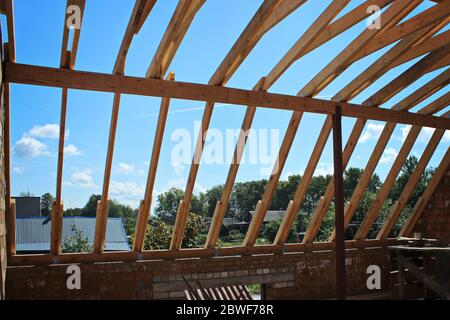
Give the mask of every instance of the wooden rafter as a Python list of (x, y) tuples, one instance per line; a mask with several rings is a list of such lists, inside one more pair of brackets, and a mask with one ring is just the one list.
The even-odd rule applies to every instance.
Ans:
[[(393, 4), (382, 16), (384, 23), (382, 28), (378, 30), (367, 30), (363, 32), (348, 46), (312, 80), (297, 94), (300, 96), (313, 96), (319, 92), (329, 83), (348, 68), (346, 65), (353, 56), (362, 49), (363, 45), (369, 42), (378, 34), (399, 21), (416, 6), (421, 2), (412, 2), (407, 4), (398, 2)], [(255, 213), (250, 224), (249, 229), (244, 240), (244, 245), (250, 246), (255, 244), (259, 230), (271, 201), (276, 187), (297, 131), (303, 114), (295, 111), (292, 116), (279, 153), (275, 166), (264, 193), (260, 208)], [(317, 155), (323, 151), (317, 149)]]
[(371, 206), (365, 216), (354, 237), (355, 240), (361, 240), (366, 238), (392, 188), (398, 175), (410, 152), (414, 144), (417, 139), (422, 128), (418, 126), (413, 126), (410, 130), (383, 184)]
[[(148, 222), (152, 200), (153, 192), (159, 160), (162, 143), (170, 102), (170, 98), (162, 98), (161, 104), (154, 141), (147, 181), (144, 198), (141, 202), (138, 213), (138, 217), (136, 223), (136, 230), (133, 245), (133, 251), (140, 252), (143, 250), (146, 229)], [(170, 72), (166, 80), (171, 81), (175, 81), (175, 74)]]
[[(316, 39), (318, 35), (322, 33), (324, 29), (348, 3), (346, 0), (333, 2), (303, 35), (265, 78), (256, 85), (255, 90), (268, 90), (275, 82), (287, 69), (291, 65), (310, 43)], [(216, 206), (213, 218), (208, 235), (206, 243), (206, 247), (210, 248), (215, 246), (226, 211), (227, 210), (232, 190), (239, 167), (240, 160), (248, 137), (248, 133), (252, 123), (256, 110), (255, 106), (249, 106), (245, 115), (241, 131), (235, 151), (235, 157), (230, 169), (221, 197)]]
[[(68, 97), (68, 88), (62, 88), (61, 109), (60, 115), (59, 136), (58, 156), (55, 201), (52, 205), (51, 210), (51, 216), (50, 253), (54, 255), (62, 254), (62, 242), (63, 212), (64, 212), (62, 198), (62, 184), (64, 157), (64, 153), (66, 129), (66, 120)], [(73, 70), (75, 65), (78, 50), (78, 46), (81, 32), (81, 25), (80, 28), (74, 30), (72, 41), (70, 45), (68, 44), (70, 30), (67, 24), (67, 20), (69, 19), (70, 12), (66, 11), (63, 26), (63, 38), (61, 50), (61, 56), (60, 67), (66, 69)], [(85, 7), (85, 0), (67, 0), (66, 9), (73, 5), (77, 5), (80, 9), (80, 23), (82, 25)]]
[[(93, 249), (95, 253), (99, 253), (103, 252), (107, 225), (109, 194), (110, 179), (112, 167), (117, 125), (120, 106), (121, 93), (117, 91), (114, 95), (109, 135), (102, 192), (102, 197), (97, 206), (96, 221)], [(113, 70), (113, 75), (120, 75), (124, 74), (126, 59), (127, 54), (132, 41), (139, 28), (139, 23), (142, 27), (144, 20), (149, 14), (154, 5), (150, 0), (136, 0), (121, 46), (119, 50)]]
[[(301, 182), (297, 189), (292, 205), (289, 206), (289, 210), (284, 217), (282, 223), (275, 239), (275, 243), (284, 243), (286, 240), (292, 225), (306, 193), (307, 187), (322, 153), (331, 131), (332, 124), (331, 117), (328, 116), (320, 134)], [(346, 63), (346, 59), (356, 54), (362, 48), (358, 45), (360, 41), (367, 43), (377, 34), (367, 30), (358, 37), (331, 63), (321, 72), (324, 81), (330, 81), (338, 75), (335, 70), (342, 72), (346, 69), (341, 67)], [(395, 14), (399, 14), (397, 11), (404, 7), (397, 5), (387, 11), (382, 18), (385, 23), (385, 27), (388, 28), (390, 24), (396, 22)], [(358, 79), (350, 84), (356, 83), (361, 86), (358, 82), (364, 82), (377, 75), (376, 72), (380, 73), (378, 69), (384, 66), (381, 62), (381, 66), (375, 65), (375, 67), (366, 72), (362, 77), (365, 81)], [(315, 94), (314, 90), (316, 83), (313, 87), (314, 79), (300, 92), (300, 95), (307, 96)], [(350, 97), (343, 97), (337, 96), (332, 100), (337, 101), (341, 101), (351, 97), (351, 90), (346, 94)], [(268, 199), (270, 202), (273, 193), (268, 195)], [(293, 135), (290, 139), (292, 144), (293, 139)], [(409, 7), (408, 10), (412, 10), (413, 7)], [(266, 213), (263, 210), (262, 215)], [(283, 166), (278, 169), (282, 170)]]
[[(260, 30), (266, 28), (266, 23), (270, 18), (276, 7), (280, 5), (281, 1), (265, 0), (262, 4), (231, 49), (209, 81), (209, 85), (222, 86), (226, 83), (256, 45), (263, 35)], [(195, 184), (202, 152), (214, 107), (214, 103), (207, 101), (200, 130), (196, 145), (183, 200), (179, 204), (173, 235), (170, 248), (173, 249), (180, 249), (188, 216), (189, 207)], [(275, 21), (281, 21), (276, 19)]]
[[(351, 220), (360, 203), (362, 196), (368, 185), (389, 141), (396, 127), (396, 124), (391, 122), (386, 124), (380, 136), (374, 149), (353, 193), (345, 212), (345, 228), (347, 227)], [(441, 111), (443, 108), (447, 107), (450, 101), (450, 94), (446, 94), (443, 98), (437, 100), (419, 111), (420, 114), (428, 114), (427, 110), (431, 110), (430, 114)], [(330, 237), (330, 241), (335, 241), (335, 230)], [(417, 104), (416, 103), (408, 105), (408, 109), (412, 108)]]
[(387, 30), (377, 37), (362, 50), (359, 54), (355, 56), (353, 62), (401, 39), (431, 24), (434, 24), (443, 20), (448, 21), (449, 7), (449, 2), (436, 5), (425, 11), (398, 25)]
[[(377, 106), (386, 102), (397, 93), (405, 88), (425, 74), (431, 65), (433, 65), (442, 59), (446, 51), (443, 49), (438, 49), (418, 62), (398, 77), (377, 92), (364, 102), (362, 105)], [(304, 243), (314, 241), (322, 222), (331, 202), (334, 190), (333, 187), (333, 178), (327, 188), (322, 206), (317, 206), (312, 217), (305, 236), (303, 240)], [(344, 152), (344, 168), (347, 165), (365, 126), (366, 122), (364, 119), (358, 119), (355, 124), (349, 137)], [(324, 128), (329, 135), (330, 129), (330, 120), (328, 118)], [(323, 151), (325, 138), (320, 146)], [(318, 162), (311, 164), (314, 169)], [(305, 185), (304, 189), (308, 188)]]
[(153, 78), (162, 79), (165, 75), (176, 53), (198, 10), (202, 7), (206, 0), (180, 0), (171, 19), (165, 33), (155, 54), (146, 75), (149, 78)]
[[(391, 231), (398, 219), (402, 211), (406, 205), (415, 187), (421, 178), (424, 171), (438, 145), (445, 133), (445, 130), (437, 129), (439, 130), (435, 130), (427, 146), (424, 151), (421, 155), (420, 159), (416, 167), (411, 175), (400, 196), (396, 203), (392, 207), (390, 212), (377, 236), (377, 239), (387, 239)], [(450, 117), (450, 112), (449, 112), (443, 117)]]
[(435, 171), (432, 180), (428, 183), (427, 187), (422, 195), (419, 199), (411, 214), (408, 218), (400, 232), (398, 236), (400, 237), (404, 237), (412, 233), (413, 229), (419, 220), (422, 214), (429, 202), (441, 180), (448, 172), (450, 168), (450, 148), (447, 148), (447, 150), (439, 165)]

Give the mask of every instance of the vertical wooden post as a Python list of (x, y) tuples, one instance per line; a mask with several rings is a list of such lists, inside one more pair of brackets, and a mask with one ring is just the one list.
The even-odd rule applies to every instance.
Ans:
[(62, 201), (57, 203), (56, 201), (52, 203), (51, 210), (51, 234), (50, 253), (53, 255), (60, 255), (62, 252), (62, 238), (63, 216), (63, 205)]
[(346, 296), (345, 262), (345, 240), (344, 217), (344, 206), (343, 183), (343, 169), (342, 146), (342, 115), (340, 106), (336, 106), (335, 114), (332, 116), (333, 124), (333, 136), (334, 168), (335, 200), (335, 211), (336, 249), (336, 275), (337, 297), (338, 300), (344, 300)]

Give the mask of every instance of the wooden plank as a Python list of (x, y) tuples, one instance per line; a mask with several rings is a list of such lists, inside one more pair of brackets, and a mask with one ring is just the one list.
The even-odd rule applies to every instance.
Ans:
[(8, 51), (9, 61), (14, 62), (16, 61), (15, 39), (15, 34), (14, 13), (14, 0), (5, 0), (5, 4), (7, 19), (7, 23), (8, 45)]
[[(9, 266), (43, 265), (58, 264), (85, 263), (108, 262), (130, 261), (188, 259), (196, 258), (227, 257), (247, 255), (274, 254), (290, 254), (319, 251), (333, 251), (335, 247), (335, 243), (316, 243), (312, 244), (286, 244), (284, 247), (271, 245), (247, 247), (234, 247), (214, 249), (207, 249), (203, 248), (193, 249), (169, 250), (164, 250), (137, 252), (130, 251), (124, 252), (105, 252), (101, 254), (93, 253), (82, 253), (64, 254), (57, 256), (52, 256), (48, 254), (16, 255), (9, 258), (8, 263)], [(375, 240), (358, 241), (348, 240), (345, 242), (346, 250), (372, 248), (381, 248), (392, 245), (408, 244), (408, 240), (390, 239), (381, 241)]]
[(333, 128), (333, 150), (335, 197), (335, 219), (336, 241), (336, 280), (337, 300), (344, 300), (346, 296), (345, 246), (344, 206), (344, 196), (343, 177), (344, 173), (342, 151), (342, 118), (340, 114), (340, 107), (336, 106), (337, 114), (332, 116)]
[(376, 5), (382, 9), (395, 1), (393, 0), (368, 0), (363, 3), (329, 25), (317, 38), (314, 42), (310, 44), (305, 54), (306, 54), (321, 46), (323, 44), (334, 38), (355, 25), (360, 22), (368, 18), (373, 14), (368, 12), (367, 8), (372, 5)]
[[(5, 80), (9, 82), (54, 87), (66, 87), (75, 89), (108, 92), (121, 92), (126, 94), (161, 97), (168, 97), (180, 99), (200, 101), (211, 101), (233, 105), (256, 105), (260, 107), (330, 115), (334, 114), (333, 106), (335, 102), (320, 99), (285, 95), (224, 87), (164, 80), (133, 77), (49, 68), (10, 63), (6, 63)], [(371, 107), (349, 103), (341, 103), (343, 117), (349, 117), (416, 125), (447, 129), (449, 128), (449, 120), (437, 117), (385, 109)]]
[[(360, 240), (365, 238), (369, 232), (371, 227), (375, 221), (396, 180), (396, 179), (412, 148), (418, 137), (422, 127), (413, 126), (410, 130), (388, 174), (383, 184), (371, 206), (365, 216), (354, 237), (355, 240)], [(441, 107), (446, 106), (446, 103), (438, 105), (432, 103), (436, 108), (435, 110), (439, 110)], [(434, 112), (427, 107), (421, 109), (431, 113)], [(448, 94), (446, 94), (447, 98), (448, 100)]]
[(352, 64), (351, 59), (357, 55), (376, 35), (382, 33), (399, 22), (417, 6), (423, 1), (421, 0), (415, 0), (407, 2), (395, 2), (379, 17), (383, 21), (382, 28), (378, 29), (367, 29), (350, 44), (306, 85), (299, 95), (304, 96), (314, 96), (323, 89), (337, 77), (337, 75), (345, 71), (348, 66)]
[(105, 239), (107, 222), (108, 218), (108, 213), (109, 191), (111, 174), (117, 127), (121, 96), (118, 92), (114, 96), (113, 107), (112, 111), (107, 152), (103, 183), (101, 203), (106, 205), (102, 205), (97, 208), (96, 224), (93, 248), (94, 252), (99, 253), (103, 252)]
[[(3, 86), (4, 121), (3, 143), (4, 153), (5, 194), (5, 218), (7, 233), (6, 242), (7, 240), (7, 251), (8, 255), (15, 255), (15, 221), (16, 219), (15, 214), (11, 210), (11, 206), (12, 202), (11, 197), (11, 150), (10, 137), (11, 133), (10, 94), (10, 85), (8, 81), (3, 81)], [(7, 48), (6, 44), (4, 53), (6, 62), (8, 58)], [(6, 75), (4, 69), (3, 71), (2, 78)]]
[(197, 12), (204, 4), (205, 0), (180, 0), (176, 8), (158, 48), (152, 60), (149, 68), (146, 74), (146, 78), (153, 78), (162, 79), (167, 71), (183, 39)]
[[(360, 92), (359, 87), (365, 88), (373, 81), (380, 77), (389, 68), (391, 63), (396, 60), (398, 56), (402, 55), (411, 45), (423, 39), (429, 30), (424, 30), (406, 38), (390, 50), (379, 59), (364, 72), (338, 93), (332, 100), (337, 101), (345, 101), (355, 96)], [(281, 244), (287, 240), (288, 233), (294, 222), (296, 216), (305, 196), (311, 179), (327, 141), (331, 130), (331, 117), (327, 117), (319, 137), (296, 192), (293, 205), (289, 209), (284, 217), (276, 238), (276, 243)], [(313, 241), (320, 227), (321, 222), (327, 211), (334, 192), (332, 179), (329, 184), (326, 191), (323, 206), (317, 207), (303, 241), (308, 243)], [(344, 166), (346, 166), (362, 132), (365, 124), (365, 120), (358, 120), (353, 129), (344, 152)], [(408, 73), (403, 73), (395, 82), (404, 86), (411, 84), (413, 80), (404, 81), (403, 79), (407, 77)], [(418, 71), (429, 67), (423, 61), (415, 66), (416, 78), (422, 75)]]
[(138, 34), (147, 19), (155, 4), (156, 4), (156, 0), (145, 0), (143, 5), (141, 13), (138, 19), (137, 18), (137, 22), (135, 30), (135, 34)]
[[(252, 219), (244, 243), (245, 245), (250, 246), (255, 243), (259, 230), (271, 201), (285, 162), (303, 114), (295, 111), (291, 118), (290, 123), (281, 147), (276, 163), (262, 199), (262, 204), (259, 211), (255, 212), (255, 216)], [(340, 74), (345, 71), (344, 64), (360, 50), (364, 44), (371, 40), (380, 30), (366, 30), (359, 36), (347, 47), (311, 81), (297, 94), (300, 96), (312, 96), (319, 92), (330, 82)], [(396, 3), (387, 10), (382, 16), (384, 23), (383, 28), (388, 28), (411, 11), (420, 1), (407, 4), (403, 3)], [(317, 152), (320, 153), (320, 148), (317, 148)]]
[(124, 74), (126, 57), (131, 44), (134, 37), (138, 31), (140, 22), (142, 25), (145, 21), (144, 6), (147, 11), (150, 7), (149, 5), (154, 1), (150, 0), (136, 0), (135, 4), (128, 23), (116, 60), (113, 70), (113, 74)]
[(266, 80), (264, 90), (268, 90), (291, 65), (300, 57), (304, 55), (308, 47), (323, 31), (330, 23), (346, 6), (349, 2), (349, 0), (338, 0), (332, 2), (322, 13), (316, 21), (312, 25), (283, 57), (266, 77)]
[[(231, 194), (240, 164), (244, 150), (250, 131), (251, 125), (257, 108), (253, 106), (248, 106), (241, 128), (229, 171), (220, 199), (216, 205), (205, 245), (208, 248), (214, 248), (218, 239), (220, 231), (229, 203), (231, 196)], [(262, 90), (266, 78), (262, 78), (254, 88), (256, 90)]]
[[(266, 0), (260, 7), (241, 35), (214, 74), (209, 83), (211, 85), (221, 86), (225, 84), (258, 42), (260, 38), (255, 37), (255, 33), (262, 28), (271, 15), (273, 11), (280, 2)], [(193, 160), (186, 186), (184, 198), (182, 203), (180, 203), (175, 224), (174, 233), (171, 244), (171, 248), (180, 248), (188, 215), (189, 206), (193, 191), (203, 148), (205, 142), (207, 130), (208, 129), (214, 107), (214, 103), (207, 102), (203, 116), (201, 128), (197, 142)], [(254, 104), (246, 104), (251, 107)], [(213, 228), (217, 228), (216, 224)]]
[[(345, 227), (347, 227), (351, 220), (355, 212), (358, 208), (362, 197), (365, 191), (368, 186), (376, 168), (392, 135), (396, 126), (396, 123), (387, 123), (380, 135), (376, 145), (362, 174), (354, 191), (350, 200), (350, 204), (345, 212)], [(447, 93), (446, 95), (430, 104), (426, 108), (420, 110), (419, 113), (422, 114), (438, 112), (447, 106), (450, 101), (450, 93)], [(334, 241), (335, 237), (335, 232), (333, 231), (330, 237), (330, 241)], [(412, 108), (417, 104), (417, 100), (412, 104), (408, 105), (408, 109)]]
[(431, 181), (428, 183), (427, 187), (421, 197), (421, 199), (416, 206), (411, 214), (408, 218), (400, 232), (398, 236), (403, 237), (407, 236), (411, 234), (414, 228), (433, 195), (437, 187), (450, 168), (450, 148), (447, 148), (446, 154), (444, 156), (436, 170)]
[(5, 222), (6, 222), (7, 248), (7, 256), (11, 256), (16, 254), (16, 200), (11, 198), (9, 206), (8, 215)]
[(438, 145), (440, 141), (445, 133), (445, 130), (435, 130), (427, 146), (422, 154), (418, 163), (416, 167), (411, 175), (400, 196), (398, 200), (398, 205), (394, 206), (391, 210), (382, 227), (377, 236), (377, 239), (387, 239), (391, 231), (398, 219), (402, 211), (406, 205), (415, 187), (419, 181), (426, 167)]
[(255, 38), (258, 39), (262, 38), (266, 33), (292, 13), (306, 2), (306, 0), (283, 0), (277, 4), (268, 18), (264, 22), (261, 28), (255, 32)]
[(423, 274), (417, 266), (416, 266), (409, 260), (399, 252), (397, 252), (397, 257), (402, 265), (408, 269), (408, 272), (412, 273), (414, 276), (428, 288), (439, 296), (442, 300), (450, 300), (450, 292), (446, 291), (441, 285), (432, 278)]
[(62, 238), (63, 218), (64, 206), (62, 202), (59, 202), (59, 207), (57, 202), (53, 202), (51, 208), (51, 230), (50, 253), (52, 255), (60, 255), (62, 252)]
[(449, 10), (449, 1), (432, 7), (418, 14), (412, 18), (389, 29), (382, 33), (372, 41), (358, 54), (354, 58), (353, 62), (369, 55), (374, 52), (399, 40), (427, 26), (448, 18)]
[[(152, 200), (153, 192), (162, 144), (170, 102), (170, 98), (162, 98), (159, 116), (158, 118), (152, 153), (147, 180), (144, 198), (140, 205), (136, 226), (135, 236), (133, 244), (133, 251), (140, 252), (143, 250), (145, 236)], [(168, 81), (175, 81), (175, 75), (172, 71), (167, 78)]]
[(391, 65), (394, 67), (401, 65), (418, 57), (428, 53), (437, 49), (450, 42), (450, 31), (446, 31), (433, 37), (429, 39), (418, 45), (411, 48), (397, 60)]

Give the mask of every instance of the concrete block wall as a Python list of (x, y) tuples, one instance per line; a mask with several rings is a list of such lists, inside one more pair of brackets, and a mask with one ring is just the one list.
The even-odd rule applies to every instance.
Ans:
[(437, 239), (444, 243), (450, 244), (450, 167), (448, 172), (442, 179), (435, 191), (431, 199), (423, 213), (415, 229), (415, 231), (421, 232), (425, 238), (430, 238)]
[[(182, 278), (184, 274), (194, 288), (197, 280), (205, 288), (218, 286), (252, 284), (264, 284), (266, 299), (320, 299), (333, 298), (335, 294), (335, 254), (331, 251), (320, 252), (216, 258), (189, 259), (179, 260), (84, 264), (79, 265), (81, 270), (81, 290), (69, 290), (66, 285), (68, 265), (7, 267), (7, 299), (145, 299), (184, 299), (183, 291), (187, 288)], [(389, 291), (389, 257), (386, 249), (379, 249), (347, 250), (347, 281), (348, 295), (356, 295), (376, 292), (368, 290), (366, 283), (368, 277), (367, 266), (378, 265), (381, 269), (381, 291)]]

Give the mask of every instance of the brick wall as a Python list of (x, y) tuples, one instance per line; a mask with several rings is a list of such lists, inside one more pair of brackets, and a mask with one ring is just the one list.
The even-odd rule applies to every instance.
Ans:
[[(67, 266), (60, 265), (48, 266), (8, 267), (7, 274), (7, 299), (182, 299), (186, 286), (182, 278), (183, 274), (195, 288), (196, 280), (205, 288), (210, 287), (245, 284), (265, 284), (266, 299), (308, 299), (331, 298), (335, 296), (335, 260), (334, 253), (330, 251), (322, 252), (218, 258), (191, 259), (168, 261), (144, 261), (140, 262), (84, 264), (80, 265), (81, 273), (81, 290), (68, 290), (66, 285), (67, 273)], [(366, 270), (369, 265), (379, 265), (382, 271), (382, 291), (389, 291), (389, 254), (383, 249), (365, 249), (363, 250), (348, 250), (346, 262), (348, 295), (370, 293), (366, 286), (367, 275)]]
[[(1, 61), (0, 61), (0, 86), (1, 90), (0, 103), (0, 300), (3, 300), (5, 296), (5, 288), (6, 266), (7, 253), (6, 252), (6, 238), (5, 215), (5, 195), (4, 154), (3, 142), (4, 132), (4, 101), (3, 86), (1, 82), (3, 78), (3, 68)], [(0, 59), (1, 60), (2, 52), (0, 48)], [(2, 43), (1, 36), (0, 37), (0, 47)], [(1, 34), (1, 27), (0, 32)]]
[(415, 228), (415, 231), (422, 232), (423, 236), (427, 238), (434, 238), (439, 240), (444, 243), (450, 244), (450, 170), (442, 179), (435, 191), (431, 199), (423, 213)]

